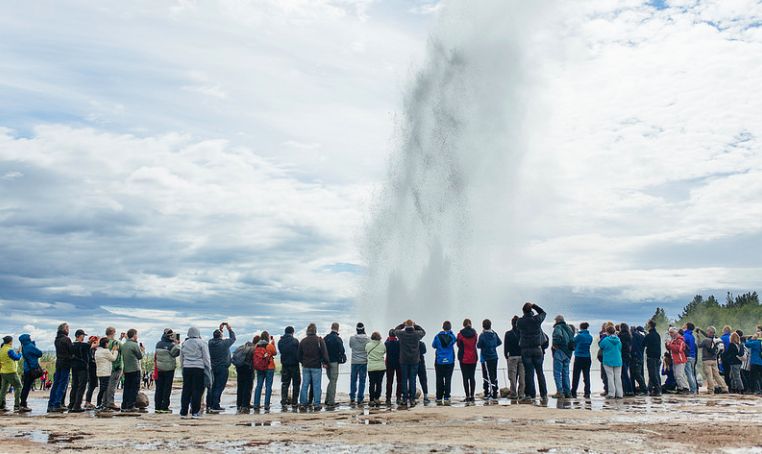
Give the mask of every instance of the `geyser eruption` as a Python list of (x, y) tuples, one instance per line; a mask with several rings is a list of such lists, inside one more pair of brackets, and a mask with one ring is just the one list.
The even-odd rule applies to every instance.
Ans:
[(361, 302), (362, 317), (384, 318), (387, 327), (411, 317), (433, 331), (445, 317), (455, 319), (465, 316), (482, 317), (506, 300), (507, 284), (516, 222), (511, 217), (512, 190), (524, 145), (522, 126), (529, 84), (527, 44), (539, 7), (536, 3), (504, 0), (471, 2), (463, 0), (447, 2), (428, 44), (426, 61), (405, 96), (401, 123), (398, 127), (398, 146), (392, 157), (386, 183), (376, 202), (368, 228), (365, 249), (368, 266), (368, 281)]

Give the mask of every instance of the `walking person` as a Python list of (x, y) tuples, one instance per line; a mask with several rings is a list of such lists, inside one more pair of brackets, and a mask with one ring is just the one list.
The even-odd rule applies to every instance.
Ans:
[[(219, 413), (224, 411), (220, 405), (221, 397), (226, 386), (229, 376), (229, 370), (231, 362), (231, 356), (230, 349), (236, 340), (236, 335), (229, 323), (223, 322), (213, 333), (213, 337), (208, 342), (208, 348), (211, 364), (211, 390), (207, 395), (207, 413)], [(223, 329), (226, 329), (228, 333), (228, 339), (223, 338)]]
[(69, 324), (63, 323), (58, 326), (56, 337), (54, 343), (56, 354), (56, 369), (50, 394), (47, 411), (50, 412), (63, 412), (67, 409), (63, 406), (63, 401), (65, 397), (69, 381), (71, 369), (72, 343), (69, 337)]
[(400, 353), (399, 361), (402, 374), (402, 405), (411, 407), (416, 405), (416, 380), (421, 353), (420, 352), (420, 341), (425, 335), (425, 330), (409, 319), (402, 324), (398, 325), (395, 329), (395, 335), (399, 339)]
[(648, 331), (644, 339), (645, 346), (646, 362), (648, 373), (648, 391), (650, 396), (661, 396), (662, 392), (660, 369), (661, 367), (661, 337), (657, 331), (655, 321), (649, 320), (647, 324)]
[(450, 405), (452, 376), (454, 370), (455, 356), (454, 347), (456, 343), (457, 339), (452, 330), (451, 321), (445, 321), (442, 326), (442, 330), (434, 338), (432, 342), (432, 346), (435, 350), (436, 400), (436, 405)]
[(685, 367), (685, 376), (688, 382), (689, 388), (689, 392), (692, 394), (696, 394), (698, 389), (697, 384), (697, 375), (696, 368), (698, 353), (698, 348), (694, 333), (695, 329), (695, 325), (689, 322), (684, 325), (683, 339), (687, 347)]
[(590, 372), (592, 363), (590, 350), (593, 340), (592, 336), (589, 332), (589, 322), (581, 322), (580, 329), (574, 338), (574, 358), (572, 379), (571, 394), (573, 398), (577, 398), (577, 392), (580, 379), (581, 374), (584, 381), (584, 398), (588, 400), (591, 396), (591, 381)]
[[(280, 338), (277, 348), (280, 353), (281, 367), (281, 405), (283, 409), (289, 405), (298, 406), (299, 390), (301, 383), (301, 377), (298, 354), (299, 342), (294, 336), (294, 329), (291, 325), (285, 328), (284, 335)], [(292, 390), (289, 394), (290, 389)]]
[(254, 347), (259, 341), (259, 336), (254, 336), (253, 340), (240, 345), (232, 354), (231, 361), (236, 370), (236, 380), (237, 384), (236, 391), (236, 408), (239, 413), (248, 413), (250, 410), (253, 388), (254, 373), (253, 364)]
[(483, 388), (485, 401), (497, 403), (499, 390), (497, 371), (498, 365), (498, 357), (497, 348), (503, 344), (500, 338), (492, 329), (492, 325), (491, 320), (487, 319), (482, 321), (483, 332), (478, 336), (477, 347), (480, 352), (480, 360), (482, 368)]
[(421, 340), (419, 346), (420, 358), (417, 370), (417, 377), (422, 391), (423, 399), (424, 404), (429, 404), (430, 400), (428, 396), (428, 384), (426, 366), (425, 359), (425, 355), (427, 351), (426, 346)]
[(637, 394), (644, 395), (648, 394), (648, 387), (645, 380), (644, 373), (644, 361), (645, 339), (644, 330), (642, 326), (637, 326), (632, 332), (632, 338), (630, 364), (630, 378), (632, 385), (633, 392)]
[(723, 393), (728, 393), (728, 387), (724, 380), (720, 374), (718, 366), (719, 345), (722, 343), (721, 339), (715, 337), (716, 327), (710, 326), (706, 328), (705, 337), (700, 343), (700, 347), (702, 355), (703, 372), (706, 383), (708, 394), (714, 394), (716, 386), (719, 390)]
[[(98, 409), (103, 410), (105, 406), (105, 401), (107, 392), (113, 369), (112, 366), (119, 356), (119, 346), (111, 344), (111, 340), (106, 337), (102, 337), (99, 341), (98, 347), (95, 352), (96, 374), (99, 381), (99, 389), (96, 401)], [(108, 345), (112, 345), (110, 349)]]
[(477, 348), (476, 347), (478, 340), (477, 332), (472, 327), (471, 319), (465, 319), (463, 322), (463, 327), (457, 335), (458, 357), (466, 396), (465, 401), (468, 406), (475, 402), (475, 371), (478, 360)]
[(155, 413), (160, 414), (166, 414), (171, 413), (169, 407), (171, 394), (175, 371), (177, 366), (177, 359), (180, 354), (180, 341), (172, 329), (168, 328), (164, 330), (161, 340), (156, 344), (154, 358), (155, 365), (157, 372), (156, 387), (154, 395)]
[(400, 350), (399, 341), (396, 336), (394, 329), (390, 329), (385, 343), (386, 357), (386, 400), (385, 402), (387, 406), (391, 405), (391, 399), (393, 386), (396, 378), (396, 390), (395, 395), (397, 404), (401, 404), (402, 390), (402, 373), (399, 360), (400, 356)]
[(127, 331), (127, 339), (121, 348), (121, 352), (123, 361), (124, 381), (121, 408), (123, 412), (131, 412), (136, 411), (137, 396), (140, 389), (141, 367), (141, 361), (145, 352), (143, 345), (138, 342), (138, 331), (134, 328)]
[(687, 348), (682, 336), (678, 333), (678, 329), (672, 326), (669, 330), (670, 339), (666, 341), (665, 345), (671, 357), (672, 369), (676, 383), (678, 394), (689, 394), (689, 382), (686, 376), (685, 370), (687, 359), (685, 352)]
[(634, 388), (629, 374), (630, 368), (632, 345), (632, 338), (629, 325), (625, 323), (619, 323), (618, 336), (622, 345), (621, 353), (622, 359), (622, 382), (625, 396), (634, 396)]
[(180, 361), (182, 369), (183, 381), (180, 416), (187, 419), (190, 408), (191, 417), (196, 419), (201, 417), (201, 400), (207, 380), (211, 380), (211, 361), (208, 343), (201, 340), (199, 328), (191, 327), (188, 331), (187, 337), (181, 346)]
[(537, 305), (527, 302), (522, 308), (523, 316), (517, 320), (517, 327), (519, 331), (522, 362), (525, 370), (526, 397), (518, 402), (528, 404), (536, 397), (536, 390), (534, 382), (534, 377), (536, 372), (540, 396), (543, 401), (547, 401), (547, 388), (543, 368), (544, 353), (543, 346), (547, 337), (542, 330), (541, 325), (546, 316), (545, 311)]
[(616, 329), (612, 326), (607, 327), (607, 336), (599, 341), (599, 347), (603, 353), (603, 365), (607, 376), (608, 384), (608, 391), (607, 398), (623, 398), (624, 392), (622, 381), (622, 345), (621, 340), (616, 334)]
[(116, 328), (112, 327), (107, 327), (105, 331), (106, 338), (109, 339), (108, 350), (117, 350), (117, 358), (112, 364), (112, 370), (107, 389), (103, 402), (104, 410), (109, 411), (113, 411), (121, 409), (115, 403), (115, 393), (121, 381), (123, 373), (123, 361), (121, 353), (121, 348), (122, 342), (126, 337), (126, 333), (121, 333), (119, 340), (115, 339)]
[(520, 336), (517, 327), (518, 316), (513, 316), (511, 323), (511, 329), (505, 332), (504, 337), (504, 354), (507, 364), (507, 371), (510, 384), (509, 395), (509, 399), (523, 399), (525, 396), (525, 372), (521, 357), (521, 348), (519, 344)]
[(312, 396), (313, 398), (311, 403), (313, 411), (318, 411), (322, 408), (320, 404), (322, 391), (321, 384), (322, 368), (329, 364), (329, 357), (325, 342), (321, 337), (317, 336), (317, 329), (315, 323), (310, 323), (307, 328), (306, 335), (299, 343), (297, 355), (302, 367), (302, 382), (300, 394), (300, 409), (306, 409), (310, 403), (308, 400), (308, 391), (311, 387), (313, 391)]
[(368, 359), (365, 347), (369, 343), (370, 339), (365, 332), (365, 328), (363, 322), (358, 322), (356, 326), (356, 334), (350, 337), (349, 341), (351, 352), (350, 404), (353, 405), (356, 403), (362, 405), (364, 401), (364, 396), (367, 373), (367, 365)]
[(96, 409), (92, 402), (92, 398), (95, 390), (98, 386), (98, 380), (94, 355), (98, 347), (99, 339), (97, 336), (89, 336), (88, 343), (90, 347), (88, 357), (88, 373), (87, 392), (86, 392), (84, 408), (88, 410)]
[(367, 361), (369, 381), (369, 402), (372, 407), (380, 407), (381, 403), (380, 399), (381, 397), (383, 377), (384, 377), (386, 368), (384, 357), (386, 352), (386, 349), (379, 332), (374, 332), (371, 336), (370, 340), (365, 346), (367, 357)]
[(89, 375), (88, 370), (91, 346), (85, 339), (86, 334), (84, 330), (78, 329), (75, 333), (75, 341), (72, 345), (71, 350), (71, 369), (72, 385), (70, 395), (68, 408), (70, 413), (80, 413), (85, 411), (82, 407), (83, 400), (87, 385)]
[(574, 350), (574, 334), (571, 329), (566, 323), (563, 315), (556, 315), (552, 336), (553, 372), (556, 389), (556, 393), (553, 397), (557, 399), (571, 397), (571, 390), (569, 368), (572, 354)]
[(329, 364), (327, 370), (327, 376), (329, 381), (326, 392), (325, 406), (329, 410), (336, 408), (336, 403), (335, 399), (336, 393), (336, 388), (339, 375), (339, 365), (346, 363), (346, 354), (343, 342), (339, 335), (339, 323), (335, 322), (331, 326), (331, 332), (325, 336), (324, 342), (329, 356)]
[(20, 394), (22, 387), (20, 380), (17, 373), (17, 363), (22, 357), (21, 353), (13, 348), (13, 336), (5, 336), (2, 340), (2, 346), (0, 346), (0, 381), (2, 384), (0, 387), (0, 412), (4, 412), (8, 411), (6, 407), (6, 396), (11, 386), (13, 387), (14, 401), (14, 411), (19, 413), (21, 406), (21, 398)]
[(34, 387), (35, 380), (42, 377), (44, 372), (38, 363), (43, 354), (41, 350), (36, 346), (36, 342), (32, 340), (30, 334), (23, 334), (18, 338), (21, 345), (21, 351), (24, 362), (23, 373), (23, 385), (20, 397), (20, 412), (32, 412), (28, 405), (28, 396), (30, 392)]
[(272, 385), (275, 369), (275, 363), (274, 359), (277, 354), (274, 339), (271, 339), (268, 331), (263, 331), (260, 335), (260, 339), (255, 346), (253, 363), (257, 382), (254, 394), (254, 399), (253, 410), (257, 413), (260, 409), (261, 396), (263, 384), (265, 388), (264, 410), (269, 413), (272, 391)]

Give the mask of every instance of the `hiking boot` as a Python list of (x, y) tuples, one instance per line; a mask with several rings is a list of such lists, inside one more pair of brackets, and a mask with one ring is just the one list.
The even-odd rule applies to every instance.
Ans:
[(69, 410), (69, 413), (82, 413), (86, 411), (82, 408), (80, 407), (78, 408), (74, 408)]
[(560, 393), (561, 392), (557, 392), (551, 396), (552, 398), (556, 399), (560, 399), (564, 398), (564, 394)]
[(534, 400), (533, 399), (528, 397), (525, 397), (518, 400), (518, 404), (532, 404)]
[(27, 412), (31, 412), (32, 410), (32, 409), (26, 406), (21, 406), (18, 411), (23, 413)]

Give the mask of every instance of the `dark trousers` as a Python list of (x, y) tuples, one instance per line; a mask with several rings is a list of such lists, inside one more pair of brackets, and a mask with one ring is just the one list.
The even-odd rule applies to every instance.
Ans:
[(422, 360), (418, 365), (417, 375), (422, 391), (424, 397), (427, 397), (428, 393), (427, 373), (425, 364)]
[(573, 365), (571, 393), (573, 396), (577, 394), (578, 387), (580, 379), (580, 375), (582, 375), (584, 380), (584, 396), (589, 397), (591, 392), (590, 376), (591, 362), (592, 362), (590, 357), (579, 357), (575, 356)]
[(31, 372), (24, 372), (23, 377), (23, 384), (20, 397), (20, 403), (21, 407), (28, 407), (27, 403), (28, 397), (33, 385), (35, 380), (31, 376)]
[(622, 380), (623, 391), (625, 395), (629, 395), (634, 394), (634, 390), (632, 381), (630, 377), (630, 357), (623, 357), (622, 362), (621, 380)]
[(59, 367), (57, 366), (54, 374), (53, 383), (50, 393), (48, 408), (52, 409), (55, 408), (62, 407), (63, 405), (69, 381), (70, 373), (70, 367)]
[(227, 383), (229, 374), (229, 367), (224, 365), (213, 366), (212, 371), (213, 379), (211, 391), (207, 394), (207, 409), (219, 409), (220, 407), (221, 396)]
[(251, 408), (251, 400), (253, 388), (254, 373), (252, 367), (246, 365), (246, 366), (236, 366), (237, 384), (236, 405), (238, 409)]
[(750, 372), (750, 385), (749, 389), (756, 394), (762, 394), (762, 365), (758, 365), (752, 364)]
[(68, 409), (78, 409), (82, 408), (82, 404), (88, 381), (88, 373), (87, 369), (79, 368), (72, 368), (72, 386), (69, 401)]
[(169, 410), (170, 400), (175, 371), (171, 370), (169, 371), (158, 371), (154, 398), (155, 410)]
[(600, 376), (603, 383), (604, 391), (605, 394), (608, 395), (608, 378), (606, 374), (605, 369), (601, 360), (599, 360), (600, 366)]
[(110, 379), (110, 375), (108, 376), (98, 377), (99, 383), (99, 387), (98, 385), (99, 390), (97, 396), (97, 406), (100, 407), (103, 405), (107, 389), (109, 385)]
[(200, 413), (201, 401), (205, 386), (204, 369), (196, 368), (184, 368), (182, 373), (183, 375), (183, 385), (181, 397), (181, 405), (180, 414), (187, 417), (189, 406), (192, 414), (196, 414)]
[(124, 382), (122, 400), (121, 409), (132, 409), (135, 407), (138, 393), (140, 388), (140, 371), (133, 372), (124, 372)]
[(391, 401), (392, 390), (395, 377), (396, 376), (397, 385), (396, 388), (396, 398), (401, 400), (402, 392), (402, 369), (398, 366), (396, 367), (388, 367), (386, 370), (386, 399)]
[(482, 370), (483, 386), (484, 394), (485, 398), (489, 397), (497, 399), (499, 390), (498, 386), (497, 367), (498, 359), (490, 359), (492, 360), (487, 360), (481, 363)]
[[(644, 365), (642, 360), (635, 359), (631, 360), (630, 367), (630, 377), (632, 382), (633, 390), (640, 393), (646, 393), (648, 388), (644, 376)], [(635, 389), (637, 384), (637, 390)]]
[(540, 397), (545, 398), (547, 397), (547, 388), (543, 368), (544, 355), (540, 348), (534, 349), (523, 349), (521, 354), (525, 372), (525, 383), (526, 395), (533, 398), (536, 397), (536, 390), (534, 380), (535, 372), (537, 375), (537, 379), (539, 387)]
[(382, 382), (386, 371), (383, 370), (379, 371), (368, 371), (369, 383), (369, 397), (370, 401), (379, 400), (381, 396), (382, 388)]
[(462, 362), (460, 362), (460, 367), (463, 380), (465, 394), (467, 399), (473, 398), (475, 393), (475, 376), (476, 364), (465, 364)]
[(96, 366), (95, 364), (90, 364), (88, 370), (88, 382), (87, 391), (86, 395), (85, 402), (92, 403), (92, 398), (94, 391), (98, 386), (98, 380)]
[(661, 360), (659, 357), (655, 358), (648, 357), (646, 361), (647, 368), (648, 372), (648, 390), (650, 393), (660, 395), (662, 392), (660, 371), (661, 367)]
[(454, 364), (435, 364), (436, 386), (436, 400), (450, 399), (452, 378), (454, 368)]
[[(281, 405), (296, 405), (298, 404), (301, 382), (301, 376), (299, 364), (293, 365), (283, 365), (281, 369)], [(292, 391), (289, 396), (289, 389), (293, 390)]]

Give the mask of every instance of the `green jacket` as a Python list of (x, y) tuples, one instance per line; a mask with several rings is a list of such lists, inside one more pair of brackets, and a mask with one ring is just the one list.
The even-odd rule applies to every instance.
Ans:
[(112, 364), (112, 372), (122, 370), (123, 366), (123, 360), (121, 350), (121, 343), (115, 339), (111, 339), (108, 344), (108, 350), (110, 351), (113, 347), (115, 345), (119, 346), (117, 358)]
[(140, 361), (143, 357), (139, 344), (132, 340), (128, 339), (122, 346), (120, 350), (123, 361), (123, 369), (124, 373), (129, 373), (141, 371), (140, 365)]
[(368, 357), (367, 370), (372, 372), (375, 371), (382, 371), (386, 369), (384, 357), (386, 350), (384, 343), (378, 340), (371, 340), (364, 346)]

